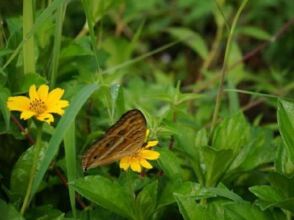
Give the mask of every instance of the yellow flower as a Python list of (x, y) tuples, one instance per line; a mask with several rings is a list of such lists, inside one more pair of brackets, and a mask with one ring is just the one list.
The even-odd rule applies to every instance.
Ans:
[(49, 124), (54, 121), (54, 116), (50, 113), (55, 113), (61, 115), (65, 114), (63, 108), (67, 107), (70, 103), (68, 101), (60, 99), (64, 93), (64, 89), (57, 88), (48, 93), (49, 89), (48, 85), (43, 84), (37, 90), (35, 85), (30, 86), (29, 91), (29, 98), (25, 96), (19, 96), (9, 97), (7, 102), (7, 106), (10, 111), (17, 111), (21, 112), (20, 118), (26, 120), (34, 116), (39, 120), (47, 122)]
[[(124, 170), (128, 170), (128, 168), (130, 168), (134, 171), (137, 172), (141, 172), (142, 168), (143, 167), (147, 169), (151, 169), (152, 167), (152, 165), (146, 160), (154, 160), (158, 159), (160, 155), (159, 152), (152, 150), (149, 149), (159, 144), (158, 143), (158, 141), (148, 141), (146, 145), (134, 154), (129, 156), (123, 157), (120, 161), (119, 166)], [(146, 139), (147, 139), (149, 132), (149, 130), (147, 130), (146, 135)]]

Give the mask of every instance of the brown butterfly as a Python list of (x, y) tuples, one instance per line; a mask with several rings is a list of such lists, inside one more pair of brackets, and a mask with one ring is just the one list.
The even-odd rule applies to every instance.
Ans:
[(105, 165), (109, 164), (126, 156), (132, 155), (137, 152), (140, 148), (144, 146), (145, 139), (147, 127), (146, 124), (146, 120), (142, 112), (137, 109), (134, 109), (129, 111), (122, 115), (120, 119), (111, 127), (107, 130), (104, 136), (93, 144), (83, 157), (82, 162), (82, 167), (84, 171), (101, 165)]

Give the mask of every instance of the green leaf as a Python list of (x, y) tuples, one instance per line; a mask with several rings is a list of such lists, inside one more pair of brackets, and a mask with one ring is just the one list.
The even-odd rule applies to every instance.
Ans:
[(158, 208), (169, 205), (175, 202), (176, 202), (176, 200), (174, 196), (174, 194), (180, 194), (186, 196), (196, 197), (199, 193), (200, 189), (200, 185), (199, 184), (188, 181), (183, 181), (178, 179), (174, 179), (176, 180), (168, 181), (164, 186), (160, 192), (158, 203)]
[(5, 203), (4, 201), (0, 199), (0, 207), (1, 219), (6, 220), (24, 220), (24, 219), (21, 215), (15, 208), (15, 207), (10, 204)]
[(204, 60), (207, 58), (208, 54), (208, 49), (205, 42), (201, 36), (197, 33), (189, 29), (185, 28), (171, 28), (167, 30), (171, 35), (177, 38), (177, 39), (184, 40), (185, 44), (195, 51), (196, 53), (200, 55), (203, 60)]
[(19, 94), (26, 93), (29, 89), (30, 86), (34, 84), (37, 86), (41, 85), (42, 84), (46, 84), (47, 82), (47, 80), (39, 74), (33, 73), (28, 73), (30, 74), (21, 75), (23, 76), (18, 76), (17, 82), (12, 85), (14, 86), (13, 89), (14, 93)]
[(275, 166), (278, 172), (281, 173), (286, 176), (291, 178), (292, 177), (294, 176), (294, 163), (290, 160), (289, 155), (286, 148), (284, 143), (279, 143), (275, 162)]
[(160, 156), (158, 160), (158, 163), (160, 167), (163, 171), (165, 175), (166, 175), (172, 179), (177, 178), (181, 178), (182, 171), (180, 159), (176, 156), (174, 152), (168, 149), (162, 148), (163, 149), (158, 149)]
[(271, 184), (271, 186), (266, 185), (260, 186), (254, 186), (249, 188), (249, 190), (259, 198), (258, 203), (261, 207), (263, 209), (267, 209), (271, 207), (277, 207), (294, 212), (294, 191), (293, 186), (294, 182), (294, 178), (290, 179), (286, 177), (276, 173), (274, 173), (269, 176), (269, 181)]
[(138, 205), (140, 213), (140, 219), (151, 219), (152, 214), (155, 212), (155, 209), (157, 205), (157, 200), (158, 182), (156, 181), (154, 181), (152, 182), (143, 188), (143, 189), (138, 195), (136, 198), (136, 204)]
[(65, 214), (59, 210), (55, 208), (51, 205), (43, 205), (45, 206), (34, 207), (28, 210), (26, 214), (26, 219), (30, 219), (47, 220), (63, 220)]
[[(65, 158), (66, 162), (67, 178), (68, 182), (70, 182), (76, 179), (77, 169), (77, 165), (76, 160), (77, 162), (76, 153), (75, 133), (75, 123), (73, 122), (68, 130), (65, 135), (64, 138)], [(70, 184), (68, 188), (69, 192), (70, 202), (74, 217), (76, 218), (76, 214), (75, 193)]]
[(276, 148), (274, 147), (272, 133), (271, 131), (265, 129), (255, 128), (251, 128), (251, 130), (249, 138), (250, 142), (245, 145), (241, 150), (239, 154), (235, 159), (233, 163), (230, 168), (230, 170), (245, 171), (251, 170), (263, 164), (269, 163), (274, 161), (275, 156), (276, 152)]
[(134, 214), (132, 208), (133, 206), (130, 196), (118, 182), (110, 180), (104, 177), (100, 176), (86, 176), (88, 177), (81, 178), (74, 181), (71, 184), (75, 190), (88, 199), (92, 201), (106, 209), (125, 217), (135, 219), (133, 218)]
[(231, 149), (216, 150), (216, 149), (209, 147), (202, 147), (201, 150), (203, 155), (203, 159), (206, 167), (206, 180), (205, 178), (206, 183), (205, 186), (210, 187), (216, 185), (221, 179), (221, 178), (225, 173), (228, 169), (232, 162), (234, 157), (233, 152)]
[(241, 27), (239, 30), (240, 33), (247, 35), (260, 40), (269, 40), (271, 39), (271, 35), (267, 32), (258, 27), (252, 26), (243, 26), (245, 27)]
[(235, 219), (242, 220), (253, 220), (251, 219), (258, 220), (271, 220), (272, 218), (270, 214), (266, 212), (260, 210), (257, 206), (253, 205), (248, 202), (237, 202), (233, 203), (230, 203), (224, 204), (225, 214), (225, 219), (228, 220), (237, 220)]
[(278, 102), (278, 108), (277, 115), (279, 130), (286, 147), (290, 159), (294, 164), (294, 119), (293, 121), (294, 115), (294, 103), (286, 100), (279, 99)]
[[(31, 169), (33, 164), (35, 151), (38, 150), (35, 146), (32, 146), (26, 150), (19, 158), (15, 164), (12, 171), (10, 182), (10, 188), (14, 195), (15, 199), (19, 199), (19, 197), (23, 198), (26, 192), (29, 180), (31, 173)], [(46, 152), (48, 147), (48, 143), (46, 142), (42, 142), (40, 151), (39, 152), (37, 164), (36, 168), (37, 172), (40, 168), (41, 162), (45, 156), (45, 152)]]
[(3, 118), (5, 122), (6, 128), (6, 130), (9, 130), (10, 124), (10, 113), (7, 107), (7, 103), (6, 105), (9, 95), (10, 97), (10, 93), (9, 90), (1, 86), (0, 87), (0, 109), (2, 113)]
[(194, 220), (198, 219), (213, 220), (211, 219), (224, 220), (222, 210), (213, 204), (204, 205), (198, 204), (197, 204), (193, 198), (179, 195), (175, 195), (180, 212), (185, 220)]
[(98, 86), (95, 84), (89, 84), (80, 89), (76, 96), (71, 100), (70, 105), (66, 110), (64, 116), (60, 120), (49, 142), (48, 150), (46, 151), (45, 156), (41, 163), (40, 169), (37, 173), (33, 183), (32, 190), (32, 195), (37, 191), (44, 176), (51, 162), (57, 153), (60, 145), (63, 139), (66, 132), (71, 125), (74, 121), (76, 116), (83, 105), (94, 91), (98, 89)]
[(249, 127), (243, 115), (241, 114), (237, 114), (232, 117), (226, 119), (221, 122), (216, 128), (213, 135), (212, 146), (216, 149), (231, 149), (235, 155), (239, 153), (241, 148), (246, 144), (249, 136)]

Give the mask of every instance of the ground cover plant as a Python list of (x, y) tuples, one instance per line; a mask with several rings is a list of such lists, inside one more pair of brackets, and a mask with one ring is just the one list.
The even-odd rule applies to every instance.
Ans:
[(293, 59), (294, 43), (294, 2), (287, 0), (250, 1), (246, 0), (235, 1), (215, 0), (202, 1), (184, 0), (173, 1), (159, 0), (138, 1), (134, 0), (23, 0), (0, 1), (0, 219), (82, 219), (123, 219), (140, 220), (149, 219), (288, 220), (293, 219), (294, 207), (294, 67)]

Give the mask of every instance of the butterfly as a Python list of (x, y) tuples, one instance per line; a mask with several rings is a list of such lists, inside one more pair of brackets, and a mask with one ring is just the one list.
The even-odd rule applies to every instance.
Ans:
[(82, 159), (82, 167), (84, 171), (98, 166), (105, 165), (109, 164), (126, 156), (129, 156), (135, 153), (142, 147), (144, 147), (147, 128), (146, 120), (143, 114), (140, 110), (136, 109), (132, 109), (122, 115), (120, 119), (112, 126), (107, 130), (103, 137), (95, 142), (89, 149), (85, 154)]

